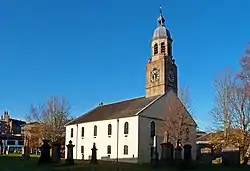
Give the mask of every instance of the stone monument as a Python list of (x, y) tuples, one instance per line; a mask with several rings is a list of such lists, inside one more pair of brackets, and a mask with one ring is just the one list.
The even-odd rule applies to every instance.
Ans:
[(173, 154), (174, 150), (173, 145), (169, 142), (165, 143), (167, 142), (165, 142), (161, 144), (161, 151), (162, 149), (161, 156), (161, 162), (163, 165), (167, 164), (171, 164), (173, 160)]
[(75, 164), (74, 163), (73, 152), (73, 147), (74, 149), (75, 145), (73, 145), (71, 140), (70, 140), (68, 145), (66, 145), (67, 149), (67, 155), (66, 164), (71, 165)]
[(93, 164), (98, 164), (97, 159), (97, 149), (95, 143), (93, 143), (93, 148), (90, 150), (92, 150), (92, 154), (90, 163)]
[(50, 156), (50, 152), (51, 146), (49, 144), (50, 141), (48, 140), (43, 140), (43, 145), (41, 147), (41, 155), (38, 162), (40, 164), (50, 163), (51, 159)]
[(59, 162), (60, 160), (60, 155), (61, 149), (60, 151), (61, 147), (61, 144), (59, 143), (53, 143), (52, 146), (52, 162)]

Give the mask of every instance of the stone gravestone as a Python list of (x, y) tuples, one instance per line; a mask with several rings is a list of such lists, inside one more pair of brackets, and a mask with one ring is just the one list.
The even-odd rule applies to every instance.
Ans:
[(41, 155), (40, 155), (38, 163), (40, 164), (41, 162), (41, 164), (44, 163), (44, 164), (46, 163), (50, 163), (51, 159), (50, 156), (50, 152), (51, 146), (49, 144), (49, 140), (43, 140), (43, 145), (41, 147)]
[(234, 146), (228, 146), (222, 149), (222, 164), (226, 165), (227, 166), (235, 166), (240, 165), (240, 153), (239, 148), (238, 148)]
[(184, 150), (184, 159), (185, 161), (189, 161), (192, 160), (192, 146), (189, 144), (187, 144), (183, 146)]
[(173, 152), (174, 148), (173, 150), (173, 145), (169, 142), (165, 143), (162, 143), (161, 146), (161, 151), (162, 149), (161, 156), (161, 162), (163, 165), (167, 164), (171, 164), (173, 160)]
[(181, 160), (182, 158), (182, 147), (178, 145), (177, 146), (175, 149), (175, 160)]
[(206, 145), (203, 149), (202, 147), (200, 151), (201, 151), (201, 153), (199, 159), (200, 162), (208, 164), (212, 164), (213, 156), (212, 152), (213, 153), (212, 147), (206, 147)]
[(60, 155), (61, 149), (60, 151), (61, 147), (61, 144), (59, 143), (53, 143), (52, 146), (52, 162), (59, 162), (60, 160)]
[(66, 164), (71, 165), (75, 164), (74, 163), (73, 152), (73, 147), (74, 149), (75, 145), (73, 145), (71, 140), (70, 140), (68, 145), (66, 145), (67, 147), (67, 155)]
[(97, 149), (95, 143), (93, 143), (93, 148), (90, 150), (92, 150), (92, 154), (90, 163), (93, 164), (97, 164), (98, 163), (97, 160)]
[(26, 146), (25, 145), (22, 149), (22, 158), (26, 159), (30, 157), (29, 148)]

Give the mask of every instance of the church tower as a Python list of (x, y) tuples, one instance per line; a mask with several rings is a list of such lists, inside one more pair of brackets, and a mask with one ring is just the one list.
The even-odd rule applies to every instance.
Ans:
[(169, 89), (173, 89), (177, 94), (177, 67), (173, 58), (172, 49), (172, 45), (173, 41), (170, 34), (169, 30), (165, 27), (165, 20), (162, 13), (162, 9), (160, 7), (160, 14), (158, 20), (158, 26), (155, 30), (151, 41), (151, 57), (150, 57), (146, 66), (146, 97), (148, 97), (165, 94)]

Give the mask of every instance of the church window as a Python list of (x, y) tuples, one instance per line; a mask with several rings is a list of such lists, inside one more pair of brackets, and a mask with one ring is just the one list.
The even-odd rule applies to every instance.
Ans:
[(128, 146), (126, 145), (124, 145), (124, 155), (128, 155)]
[(158, 44), (156, 42), (154, 45), (154, 55), (158, 54)]
[(128, 122), (125, 122), (124, 127), (124, 134), (128, 134), (129, 130), (129, 126)]
[(155, 135), (155, 122), (153, 121), (152, 120), (150, 128), (151, 132), (151, 137), (152, 139)]
[(71, 139), (73, 136), (73, 128), (71, 128)]
[(97, 126), (95, 124), (94, 129), (94, 136), (97, 136)]
[(84, 127), (82, 127), (82, 134), (81, 132), (83, 138), (84, 136)]
[(81, 146), (81, 153), (84, 154), (84, 146)]
[(111, 135), (112, 133), (112, 125), (110, 123), (108, 126), (108, 135)]
[(107, 147), (107, 154), (111, 154), (111, 146), (109, 144)]
[(161, 44), (161, 53), (165, 54), (165, 43), (163, 41)]

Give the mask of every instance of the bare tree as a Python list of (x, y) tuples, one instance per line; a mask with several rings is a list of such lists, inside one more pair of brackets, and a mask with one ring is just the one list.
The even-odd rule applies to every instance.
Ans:
[(48, 99), (48, 100), (44, 105), (36, 107), (35, 106), (31, 106), (30, 112), (26, 119), (29, 121), (35, 121), (41, 124), (43, 128), (43, 138), (45, 138), (51, 140), (52, 142), (56, 142), (60, 141), (65, 131), (65, 127), (64, 126), (69, 120), (69, 112), (70, 108), (69, 104), (63, 97), (59, 96), (55, 96)]
[(164, 141), (168, 141), (174, 144), (178, 142), (178, 141), (182, 144), (187, 141), (188, 141), (190, 129), (189, 128), (190, 124), (190, 120), (192, 120), (193, 119), (188, 110), (191, 110), (191, 101), (190, 94), (188, 88), (189, 87), (181, 87), (179, 91), (179, 97), (175, 97), (168, 100), (166, 106), (166, 114), (164, 119), (159, 130), (159, 134), (163, 136), (164, 136)]
[(246, 56), (242, 57), (240, 61), (241, 67), (239, 74), (232, 73), (229, 69), (220, 78), (215, 80), (215, 103), (212, 112), (217, 134), (220, 132), (223, 132), (223, 136), (217, 136), (217, 139), (215, 140), (216, 135), (211, 139), (214, 144), (225, 146), (230, 145), (236, 145), (241, 147), (242, 153), (244, 157), (250, 144), (249, 140), (250, 122), (250, 60), (249, 51), (247, 51)]

